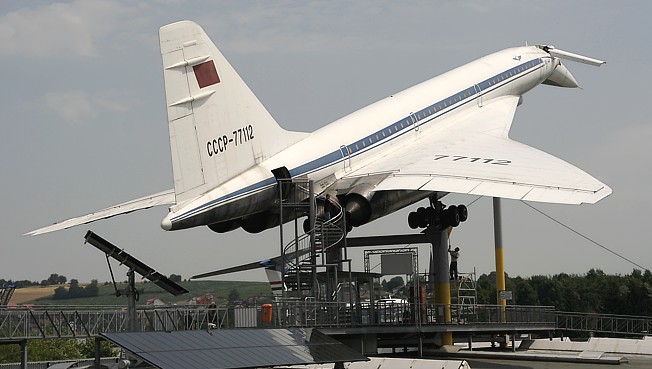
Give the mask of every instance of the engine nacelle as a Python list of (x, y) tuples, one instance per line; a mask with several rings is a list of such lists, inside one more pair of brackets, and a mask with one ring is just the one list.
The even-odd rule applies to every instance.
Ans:
[(371, 200), (374, 195), (374, 186), (367, 184), (362, 184), (355, 187), (347, 193), (344, 200), (345, 203), (344, 207), (347, 217), (347, 224), (351, 226), (357, 227), (369, 222), (372, 212)]
[(208, 228), (217, 233), (225, 233), (236, 229), (240, 227), (240, 224), (238, 220), (234, 219), (235, 220), (231, 220), (217, 223), (210, 224), (209, 223)]
[(240, 219), (239, 223), (242, 228), (246, 231), (250, 233), (259, 233), (265, 230), (279, 225), (279, 217), (277, 214), (273, 214), (268, 211), (255, 214)]

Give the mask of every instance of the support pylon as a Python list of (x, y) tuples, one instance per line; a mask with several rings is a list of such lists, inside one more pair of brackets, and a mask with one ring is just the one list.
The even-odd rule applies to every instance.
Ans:
[[(501, 213), (501, 207), (500, 198), (493, 197), (493, 204), (494, 228), (495, 250), (496, 272), (496, 292), (497, 304), (501, 306), (501, 322), (506, 323), (506, 300), (501, 298), (501, 292), (506, 289), (503, 247)], [(507, 336), (505, 336), (505, 340), (501, 344), (502, 349), (507, 347)]]
[[(428, 228), (426, 232), (432, 244), (432, 256), (430, 270), (430, 278), (433, 284), (433, 290), (435, 294), (435, 303), (437, 307), (437, 322), (446, 323), (451, 323), (451, 313), (450, 309), (451, 299), (450, 291), (449, 270), (448, 245), (448, 229)], [(443, 332), (441, 335), (441, 341), (442, 345), (453, 345), (452, 332)]]

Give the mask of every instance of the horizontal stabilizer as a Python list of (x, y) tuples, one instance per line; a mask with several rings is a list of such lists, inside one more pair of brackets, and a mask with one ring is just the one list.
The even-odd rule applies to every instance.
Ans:
[(159, 193), (147, 196), (120, 204), (95, 212), (85, 215), (69, 219), (41, 228), (29, 232), (24, 235), (38, 235), (64, 229), (83, 224), (85, 224), (99, 220), (108, 218), (119, 215), (160, 205), (171, 205), (175, 203), (175, 197), (174, 190), (168, 190)]
[[(266, 275), (274, 296), (280, 297), (286, 288), (283, 282), (282, 272), (283, 268), (283, 256), (278, 256), (273, 258), (244, 264), (197, 275), (191, 277), (191, 279), (197, 279), (233, 273), (243, 271), (261, 268), (265, 268)], [(301, 250), (303, 251), (289, 253), (285, 255), (285, 260), (291, 260), (297, 257), (297, 253), (300, 256), (310, 252), (307, 250)]]
[[(272, 258), (271, 258), (227, 268), (192, 276), (191, 279), (197, 279), (243, 271), (261, 268), (275, 269), (279, 270), (282, 269), (282, 264), (283, 256), (277, 256)], [(285, 260), (293, 260), (298, 256), (302, 256), (308, 253), (308, 249), (285, 254)]]
[(265, 261), (253, 262), (244, 264), (214, 271), (200, 274), (192, 276), (191, 279), (198, 279), (210, 277), (219, 275), (223, 275), (237, 272), (251, 270), (266, 267), (273, 267), (275, 263), (270, 260), (263, 260)]

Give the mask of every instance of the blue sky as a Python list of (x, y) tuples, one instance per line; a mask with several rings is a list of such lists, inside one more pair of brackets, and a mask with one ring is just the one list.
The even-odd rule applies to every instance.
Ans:
[[(85, 281), (110, 279), (104, 256), (82, 241), (86, 230), (90, 228), (166, 274), (191, 275), (279, 254), (278, 229), (252, 236), (240, 230), (219, 236), (204, 228), (167, 233), (158, 226), (167, 209), (156, 208), (37, 237), (21, 236), (25, 232), (57, 221), (173, 187), (157, 28), (183, 18), (199, 22), (280, 124), (289, 130), (311, 131), (377, 100), (491, 52), (527, 43), (550, 43), (562, 49), (606, 60), (601, 68), (566, 62), (583, 88), (571, 90), (542, 86), (525, 95), (512, 127), (511, 137), (567, 160), (613, 187), (613, 194), (596, 205), (571, 206), (539, 204), (533, 205), (604, 245), (646, 267), (652, 268), (652, 251), (647, 228), (652, 220), (649, 190), (652, 129), (648, 108), (652, 75), (646, 71), (652, 58), (648, 19), (652, 6), (648, 1), (551, 1), (535, 3), (517, 1), (447, 2), (343, 1), (311, 2), (223, 1), (81, 1), (4, 1), (0, 7), (0, 84), (3, 89), (0, 120), (4, 131), (0, 138), (3, 205), (1, 228), (0, 278), (42, 280), (54, 272)], [(519, 202), (503, 201), (506, 271), (511, 275), (582, 273), (597, 267), (611, 273), (630, 273), (633, 266), (564, 229)], [(491, 199), (482, 198), (470, 207), (470, 220), (452, 234), (452, 242), (461, 248), (460, 270), (487, 273), (494, 269)], [(356, 230), (352, 235), (411, 232), (406, 223), (407, 209)], [(230, 279), (265, 280), (262, 270), (234, 275)], [(476, 197), (451, 195), (445, 203), (471, 203)], [(428, 248), (420, 245), (421, 271), (427, 264)], [(357, 270), (362, 270), (362, 250), (352, 252)]]

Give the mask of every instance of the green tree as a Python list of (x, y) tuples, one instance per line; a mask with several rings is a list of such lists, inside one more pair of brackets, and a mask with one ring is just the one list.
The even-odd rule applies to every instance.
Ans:
[(405, 285), (404, 279), (400, 276), (396, 276), (392, 278), (386, 283), (385, 287), (388, 292), (392, 292), (393, 291), (397, 288), (401, 287)]
[(99, 295), (99, 291), (98, 282), (96, 279), (92, 279), (90, 284), (83, 288), (83, 296), (88, 297), (92, 297), (97, 296)]
[(50, 285), (52, 285), (57, 284), (58, 278), (58, 274), (54, 273), (52, 273), (48, 278), (47, 280)]
[(229, 292), (228, 297), (228, 301), (231, 302), (237, 301), (240, 300), (240, 294), (238, 290), (236, 289), (231, 289)]
[[(79, 349), (82, 356), (86, 358), (95, 358), (95, 339), (88, 338), (78, 343)], [(100, 343), (100, 357), (111, 357), (116, 355), (116, 350), (108, 341), (102, 340)]]
[(99, 296), (99, 289), (97, 280), (92, 280), (90, 284), (85, 287), (81, 287), (76, 279), (72, 279), (68, 289), (62, 286), (57, 287), (54, 292), (54, 300), (67, 299), (86, 297), (92, 297)]
[(490, 275), (484, 274), (479, 277), (476, 282), (476, 289), (478, 296), (478, 303), (483, 304), (496, 304), (497, 299), (495, 289), (495, 272), (491, 272)]
[(642, 272), (639, 270), (634, 270), (629, 276), (625, 276), (625, 284), (628, 291), (623, 302), (623, 313), (630, 315), (652, 315), (652, 309), (650, 305), (652, 305), (652, 286), (646, 282)]
[(56, 273), (52, 273), (47, 280), (50, 285), (62, 284), (60, 282), (59, 284), (60, 276)]
[(17, 344), (4, 344), (0, 346), (0, 363), (4, 364), (5, 363), (13, 363), (20, 362), (20, 346)]
[(36, 340), (30, 340), (28, 344), (28, 361), (34, 361), (59, 360), (84, 358), (83, 357), (76, 340), (72, 339), (40, 339)]
[(58, 300), (64, 299), (67, 298), (68, 293), (66, 288), (62, 286), (58, 286), (54, 291), (54, 295), (53, 299)]
[(68, 298), (71, 298), (80, 297), (83, 295), (82, 290), (77, 279), (71, 279), (70, 282), (68, 292)]
[[(78, 359), (83, 358), (80, 348), (80, 344), (74, 339), (35, 339), (28, 341), (27, 352), (28, 350), (28, 361), (42, 361), (55, 360)], [(16, 344), (14, 345), (0, 345), (0, 363), (11, 363), (20, 362), (20, 346)]]
[[(506, 285), (508, 290), (513, 290), (515, 295), (515, 303), (522, 305), (539, 305), (554, 306), (557, 310), (566, 311), (613, 314), (638, 315), (652, 316), (652, 272), (635, 270), (629, 275), (608, 275), (599, 269), (591, 269), (584, 275), (579, 275), (562, 273), (552, 276), (533, 276), (526, 278), (517, 277), (513, 278), (506, 277)], [(496, 304), (495, 281), (495, 272), (488, 275), (484, 274), (478, 278), (477, 283), (478, 304)]]
[(514, 287), (515, 303), (518, 305), (538, 305), (539, 303), (538, 294), (527, 279), (523, 279), (520, 277), (518, 277), (514, 279)]

